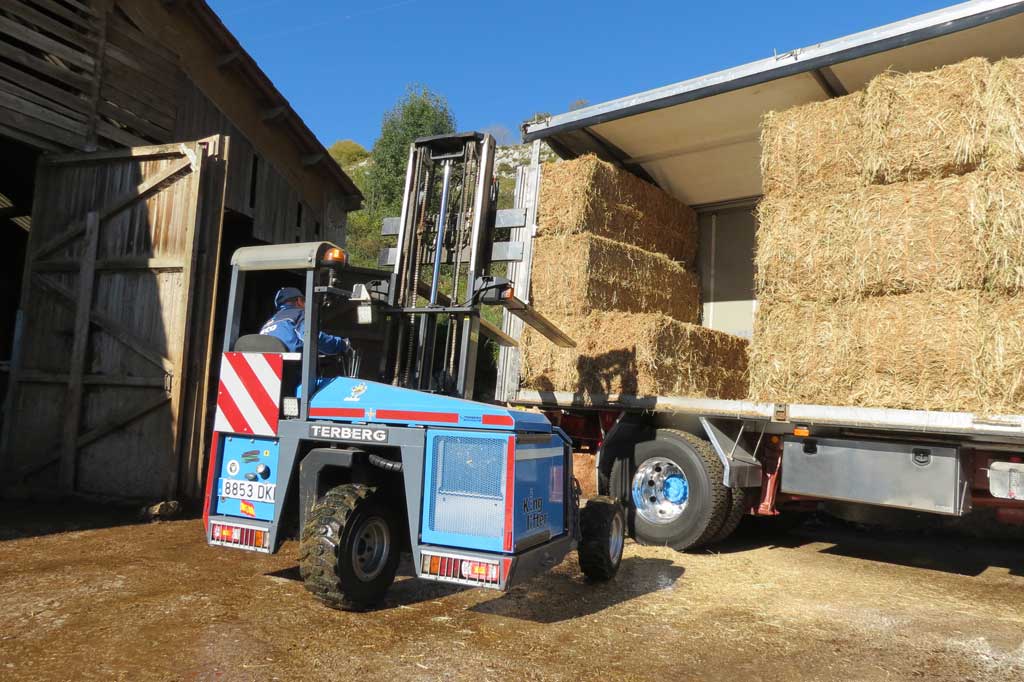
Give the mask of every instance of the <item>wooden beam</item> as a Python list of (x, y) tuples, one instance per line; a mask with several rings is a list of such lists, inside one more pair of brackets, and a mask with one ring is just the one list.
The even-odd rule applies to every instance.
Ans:
[(282, 105), (280, 106), (273, 107), (263, 110), (261, 113), (261, 119), (265, 122), (270, 122), (275, 120), (284, 115), (288, 110), (287, 106)]
[[(98, 312), (92, 310), (89, 321), (99, 327), (143, 358), (167, 373), (172, 375), (175, 365), (171, 360), (149, 349), (129, 331), (125, 329), (118, 323)], [(57, 300), (69, 308), (76, 299), (75, 295), (67, 288), (40, 275), (34, 273), (33, 282), (57, 295)]]
[[(164, 388), (166, 384), (166, 377), (154, 377), (119, 375), (95, 374), (81, 376), (83, 385), (152, 388)], [(70, 375), (31, 370), (27, 370), (20, 373), (19, 381), (26, 383), (49, 384), (67, 384), (70, 380)]]
[(11, 219), (30, 215), (30, 213), (26, 213), (25, 210), (15, 206), (6, 207), (0, 208), (0, 220), (7, 219)]
[[(119, 256), (110, 258), (98, 259), (96, 263), (96, 270), (141, 270), (164, 271), (179, 271), (184, 268), (180, 260), (169, 258), (154, 258), (126, 256)], [(78, 259), (60, 259), (58, 260), (49, 260), (37, 262), (33, 266), (34, 272), (72, 272), (78, 270)]]
[(302, 164), (307, 167), (316, 165), (325, 159), (325, 155), (322, 151), (309, 154), (302, 155)]
[[(192, 170), (192, 160), (186, 156), (138, 185), (134, 188), (117, 197), (98, 211), (99, 219), (102, 222), (139, 200), (143, 200), (163, 187), (167, 183), (175, 180)], [(33, 254), (33, 258), (38, 260), (46, 257), (83, 233), (85, 229), (84, 223), (77, 221), (68, 230), (42, 246)]]
[[(80, 449), (118, 429), (142, 417), (165, 404), (171, 399), (167, 394), (157, 396), (150, 400), (140, 404), (133, 410), (109, 417), (87, 433), (81, 435), (76, 442), (76, 448)], [(16, 478), (23, 479), (48, 467), (60, 459), (59, 450), (55, 448), (44, 450), (49, 453), (42, 460), (34, 462), (23, 467), (16, 473)]]
[(83, 378), (90, 329), (89, 325), (95, 276), (95, 260), (99, 237), (99, 215), (95, 212), (89, 212), (86, 218), (85, 248), (82, 254), (78, 282), (78, 295), (75, 310), (74, 334), (69, 363), (69, 380), (65, 400), (65, 416), (59, 472), (60, 488), (67, 493), (74, 492), (77, 463), (77, 441), (82, 409)]
[(76, 442), (77, 448), (82, 448), (116, 430), (142, 417), (170, 401), (170, 396), (166, 394), (161, 394), (146, 402), (139, 404), (136, 409), (111, 417), (104, 421), (88, 432), (80, 436)]
[(224, 53), (224, 54), (217, 58), (216, 63), (216, 67), (219, 69), (223, 69), (233, 64), (237, 63), (241, 56), (241, 52), (237, 50), (225, 53)]
[(91, 71), (95, 65), (95, 61), (93, 57), (70, 47), (63, 43), (48, 37), (24, 25), (0, 16), (0, 33), (10, 36), (43, 52), (52, 55), (87, 71)]

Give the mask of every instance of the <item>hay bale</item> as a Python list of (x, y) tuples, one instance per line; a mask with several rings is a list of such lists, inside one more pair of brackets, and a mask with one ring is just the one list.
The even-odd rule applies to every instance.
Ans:
[(538, 235), (565, 235), (585, 232), (627, 243), (649, 251), (662, 253), (691, 267), (695, 264), (697, 244), (697, 221), (695, 212), (668, 194), (628, 172), (602, 161), (592, 154), (570, 161), (544, 165), (542, 169), (538, 211)]
[(1024, 173), (1010, 171), (988, 173), (985, 185), (985, 223), (981, 240), (982, 256), (986, 274), (985, 289), (1016, 293), (1024, 290)]
[(981, 289), (1014, 292), (1024, 286), (1024, 174), (976, 172), (964, 176), (864, 188), (852, 193), (834, 195), (766, 197), (758, 207), (757, 298), (769, 301), (836, 300), (922, 291)]
[(847, 96), (795, 107), (782, 112), (770, 112), (762, 119), (761, 142), (761, 168), (763, 193), (776, 196), (804, 193), (846, 191), (867, 185), (863, 158), (862, 125), (863, 93), (858, 92)]
[(863, 137), (866, 171), (871, 182), (882, 184), (962, 174), (980, 168), (987, 144), (986, 88), (993, 68), (985, 58), (972, 58), (931, 71), (905, 74), (889, 71), (874, 78), (866, 89), (863, 117)]
[(812, 302), (779, 303), (759, 306), (750, 361), (751, 395), (756, 401), (996, 413), (1024, 413), (1024, 296), (1008, 297), (985, 292), (959, 291), (939, 294), (919, 293), (838, 303)]
[(993, 66), (988, 86), (985, 106), (987, 111), (988, 141), (986, 152), (986, 167), (994, 169), (1011, 170), (1024, 170), (1024, 59), (1002, 59)]
[(1024, 289), (1024, 174), (1013, 172), (976, 172), (963, 176), (871, 187), (840, 195), (768, 197), (758, 207), (757, 291), (759, 300), (770, 302), (806, 300), (827, 301), (928, 291), (975, 289), (1014, 293)]
[(663, 313), (683, 322), (698, 323), (701, 309), (697, 276), (665, 256), (597, 236), (583, 234), (577, 235), (540, 237), (535, 240), (531, 285), (534, 305), (543, 314), (556, 316), (583, 315), (596, 311), (613, 310), (626, 312)]
[(589, 396), (620, 394), (643, 396), (666, 395), (739, 399), (747, 394), (747, 341), (721, 332), (682, 322), (657, 314), (595, 313), (587, 316), (562, 318), (555, 320), (578, 344), (576, 349), (560, 349), (532, 330), (526, 330), (520, 343), (524, 388), (543, 391), (563, 391)]

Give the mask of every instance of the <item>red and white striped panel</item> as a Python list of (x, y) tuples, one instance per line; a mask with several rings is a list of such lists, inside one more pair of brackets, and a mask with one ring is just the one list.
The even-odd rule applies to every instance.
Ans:
[(230, 352), (222, 354), (222, 358), (214, 430), (218, 432), (267, 436), (276, 436), (278, 429), (279, 407), (283, 366), (283, 356), (275, 353), (253, 353)]

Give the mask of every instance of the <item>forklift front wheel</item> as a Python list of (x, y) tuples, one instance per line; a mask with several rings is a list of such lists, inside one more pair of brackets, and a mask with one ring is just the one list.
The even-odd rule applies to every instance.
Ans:
[(301, 537), (299, 565), (306, 589), (327, 605), (342, 610), (359, 611), (371, 608), (381, 601), (394, 579), (399, 559), (399, 532), (395, 514), (374, 487), (355, 484), (334, 487), (314, 507)]
[(625, 537), (625, 516), (621, 504), (612, 498), (604, 496), (589, 499), (580, 516), (581, 539), (578, 549), (579, 562), (582, 571), (591, 581), (607, 581), (615, 576), (621, 563)]

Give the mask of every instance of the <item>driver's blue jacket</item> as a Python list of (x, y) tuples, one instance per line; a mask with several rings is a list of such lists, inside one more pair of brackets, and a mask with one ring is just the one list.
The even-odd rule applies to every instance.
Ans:
[[(304, 310), (295, 306), (284, 305), (264, 324), (259, 333), (277, 338), (282, 341), (290, 352), (298, 352), (303, 348), (304, 328)], [(325, 333), (321, 331), (318, 336), (318, 352), (327, 355), (334, 355), (348, 351), (350, 347), (349, 341), (345, 338)]]

